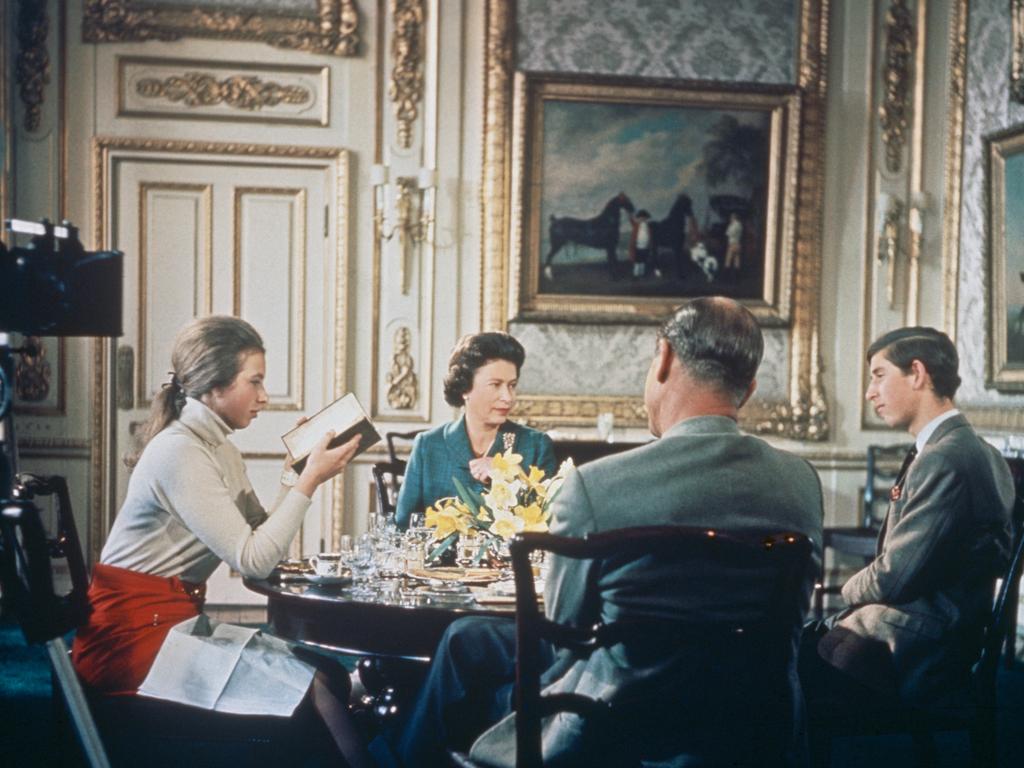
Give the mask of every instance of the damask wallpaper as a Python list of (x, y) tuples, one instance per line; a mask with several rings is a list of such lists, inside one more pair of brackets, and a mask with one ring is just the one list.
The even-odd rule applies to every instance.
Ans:
[[(789, 84), (797, 82), (798, 0), (661, 0), (519, 0), (517, 7), (517, 68), (533, 72), (553, 71), (669, 78)], [(513, 323), (509, 330), (522, 341), (532, 359), (558, 360), (560, 365), (525, 365), (521, 383), (523, 392), (548, 394), (639, 395), (654, 346), (654, 326), (604, 326)], [(788, 339), (785, 329), (766, 329), (766, 356), (759, 376), (758, 397), (786, 399)], [(606, 359), (616, 359), (615, 366), (593, 370), (593, 350), (601, 349)]]
[(518, 11), (518, 67), (527, 71), (558, 71), (785, 84), (796, 81), (797, 21), (796, 0), (733, 0), (727, 3), (713, 0), (561, 0), (520, 0)]
[(1024, 407), (1024, 396), (1009, 397), (984, 388), (986, 372), (985, 347), (981, 342), (985, 337), (988, 308), (985, 281), (986, 233), (984, 136), (996, 130), (1024, 123), (1024, 106), (1009, 99), (1009, 81), (1011, 46), (1010, 4), (1004, 0), (971, 0), (968, 21), (966, 98), (964, 116), (963, 176), (960, 245), (959, 293), (957, 319), (957, 340), (961, 363), (960, 370), (963, 381), (959, 396), (961, 402), (977, 406)]

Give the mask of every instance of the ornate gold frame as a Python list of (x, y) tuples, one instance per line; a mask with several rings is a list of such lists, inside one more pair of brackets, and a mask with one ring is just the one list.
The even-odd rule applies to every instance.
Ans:
[(186, 37), (202, 37), (261, 41), (277, 47), (338, 56), (353, 56), (359, 52), (359, 14), (354, 0), (318, 0), (315, 15), (279, 11), (246, 12), (241, 1), (233, 8), (196, 2), (189, 6), (158, 5), (130, 0), (86, 0), (82, 25), (82, 41), (96, 43), (160, 40), (171, 41)]
[[(824, 154), (824, 125), (826, 112), (828, 0), (800, 0), (798, 79), (801, 97), (797, 200), (795, 204), (787, 398), (776, 402), (759, 401), (744, 409), (743, 427), (763, 433), (806, 440), (825, 440), (828, 435), (827, 405), (821, 381), (821, 364), (819, 352), (819, 301)], [(521, 236), (511, 215), (510, 180), (512, 136), (512, 90), (515, 61), (515, 0), (488, 0), (485, 15), (485, 81), (483, 130), (481, 322), (484, 328), (506, 328), (508, 319), (510, 274), (509, 245)], [(602, 400), (601, 408), (623, 415), (623, 424), (644, 425), (642, 401), (634, 397), (596, 398), (583, 394), (576, 396), (525, 395), (520, 398), (517, 415), (528, 414), (529, 421), (543, 425), (591, 423), (588, 402)]]
[(1024, 0), (1011, 0), (1011, 17), (1012, 39), (1010, 85), (1011, 98), (1024, 104)]
[(761, 297), (744, 302), (766, 324), (783, 324), (789, 320), (794, 211), (797, 192), (797, 161), (800, 95), (792, 88), (745, 87), (741, 89), (697, 83), (663, 82), (633, 78), (564, 75), (517, 75), (513, 78), (515, 112), (512, 143), (511, 218), (517, 235), (510, 244), (510, 274), (514, 277), (507, 319), (518, 321), (658, 322), (680, 302), (678, 297), (651, 297), (544, 294), (539, 291), (541, 223), (540, 219), (542, 148), (544, 144), (543, 105), (546, 100), (652, 105), (680, 108), (758, 111), (769, 117), (769, 154), (766, 173), (764, 278)]
[[(1024, 363), (1011, 363), (1008, 359), (1009, 348), (1007, 305), (1007, 281), (1006, 203), (1006, 160), (1014, 156), (1024, 156), (1024, 123), (986, 136), (984, 140), (986, 168), (986, 202), (987, 216), (986, 273), (989, 295), (987, 345), (987, 385), (1001, 391), (1024, 392)], [(1024, 314), (1019, 321), (1024, 324)], [(1024, 281), (1024, 271), (1020, 277)]]

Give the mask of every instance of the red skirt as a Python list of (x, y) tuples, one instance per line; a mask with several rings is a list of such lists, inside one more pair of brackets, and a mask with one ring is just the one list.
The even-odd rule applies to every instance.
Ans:
[(83, 682), (97, 690), (109, 693), (134, 694), (148, 673), (167, 634), (174, 625), (198, 615), (202, 609), (206, 585), (193, 585), (174, 577), (168, 578), (140, 573), (112, 566), (100, 564), (94, 567), (88, 597), (93, 610), (87, 623), (78, 629), (73, 643), (72, 658), (75, 669)]

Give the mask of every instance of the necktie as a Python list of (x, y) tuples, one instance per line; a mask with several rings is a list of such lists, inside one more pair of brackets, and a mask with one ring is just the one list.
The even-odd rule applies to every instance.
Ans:
[(896, 501), (901, 499), (904, 480), (910, 466), (917, 454), (917, 449), (915, 444), (907, 453), (897, 475), (896, 480), (890, 492), (890, 501)]

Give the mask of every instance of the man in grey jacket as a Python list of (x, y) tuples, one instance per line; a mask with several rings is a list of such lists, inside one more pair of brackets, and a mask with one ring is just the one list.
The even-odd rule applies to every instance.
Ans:
[[(753, 392), (764, 343), (754, 315), (736, 302), (718, 297), (696, 299), (681, 307), (662, 328), (646, 380), (645, 399), (652, 433), (659, 439), (638, 448), (584, 465), (570, 474), (553, 504), (552, 532), (573, 536), (631, 526), (673, 524), (734, 530), (771, 529), (804, 533), (813, 541), (815, 554), (793, 599), (805, 614), (820, 560), (822, 501), (819, 478), (807, 462), (739, 431), (737, 413)], [(801, 748), (795, 741), (802, 710), (794, 658), (800, 625), (794, 625), (790, 668), (780, 671), (778, 689), (760, 692), (752, 682), (756, 674), (727, 677), (738, 661), (715, 643), (651, 637), (642, 654), (622, 654), (611, 648), (580, 659), (553, 656), (544, 680), (551, 692), (572, 691), (611, 701), (622, 697), (674, 701), (690, 715), (669, 720), (653, 735), (668, 738), (660, 749), (670, 763), (686, 753), (730, 759), (741, 752), (750, 759), (734, 763), (763, 766), (794, 763)], [(456, 621), (441, 641), (425, 685), (396, 746), (406, 767), (443, 764), (443, 747), (465, 748), (481, 730), (501, 719), (473, 745), (472, 757), (492, 766), (514, 764), (514, 718), (509, 715), (508, 685), (512, 680), (514, 647), (511, 621), (478, 619)], [(711, 566), (678, 579), (637, 562), (614, 566), (554, 558), (545, 591), (546, 612), (555, 619), (587, 626), (602, 617), (609, 619), (701, 613), (711, 619), (734, 611), (764, 587), (755, 583), (728, 589)], [(567, 758), (593, 765), (602, 764), (602, 757), (585, 757), (584, 725), (575, 718), (558, 717), (546, 723), (544, 737), (545, 763), (558, 764)], [(750, 704), (745, 722), (728, 721), (729, 738), (720, 738), (724, 722), (705, 722), (721, 690)], [(759, 725), (775, 748), (774, 754), (745, 730)], [(748, 697), (734, 692), (744, 686), (751, 688)], [(679, 590), (666, 590), (666, 583), (680, 584)]]
[(945, 334), (928, 327), (907, 327), (887, 333), (870, 345), (867, 354), (871, 379), (865, 396), (888, 426), (907, 430), (916, 440), (891, 491), (888, 512), (879, 535), (876, 558), (846, 583), (841, 591), (848, 608), (825, 622), (828, 631), (819, 639), (808, 637), (802, 650), (801, 675), (812, 710), (827, 701), (824, 717), (840, 717), (845, 709), (893, 703), (933, 706), (956, 703), (967, 692), (970, 669), (979, 652), (983, 628), (992, 609), (994, 579), (1005, 570), (1009, 555), (1014, 488), (1008, 465), (996, 449), (981, 440), (952, 402), (959, 383), (957, 349)]

